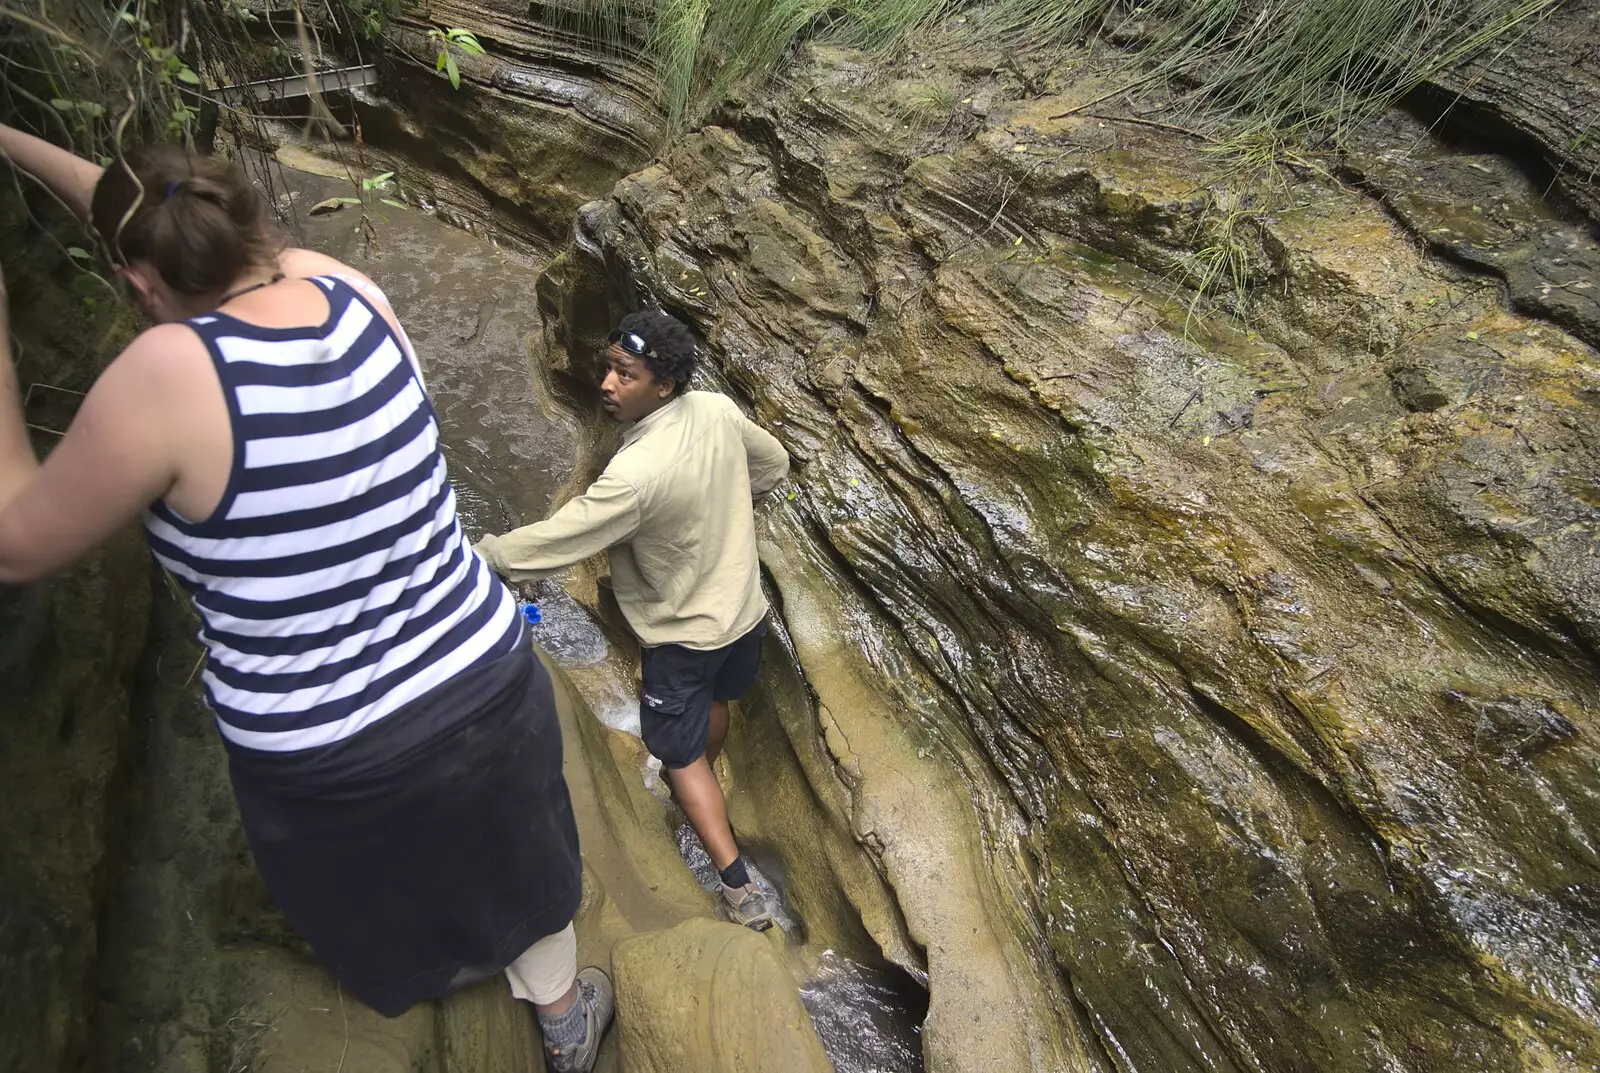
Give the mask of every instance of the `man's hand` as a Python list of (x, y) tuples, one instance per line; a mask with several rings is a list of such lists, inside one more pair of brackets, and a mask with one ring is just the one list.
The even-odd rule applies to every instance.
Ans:
[(535, 593), (534, 582), (529, 581), (515, 582), (496, 572), (496, 577), (518, 597), (530, 601), (535, 600)]

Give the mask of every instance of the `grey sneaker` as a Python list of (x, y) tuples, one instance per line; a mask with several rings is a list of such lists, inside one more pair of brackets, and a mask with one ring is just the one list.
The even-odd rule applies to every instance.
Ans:
[(590, 1073), (594, 1066), (599, 1052), (601, 1040), (612, 1019), (614, 1011), (614, 989), (606, 973), (599, 968), (591, 966), (580, 971), (577, 976), (578, 1002), (583, 1004), (585, 1012), (585, 1034), (582, 1042), (557, 1049), (545, 1044), (547, 1070), (551, 1073)]
[(775, 922), (760, 891), (752, 883), (742, 887), (731, 887), (723, 883), (720, 888), (719, 906), (723, 914), (729, 921), (762, 933), (773, 927)]

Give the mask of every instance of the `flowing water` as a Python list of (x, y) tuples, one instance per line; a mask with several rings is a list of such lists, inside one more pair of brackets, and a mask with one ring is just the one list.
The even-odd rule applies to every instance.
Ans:
[(921, 1029), (928, 1007), (928, 995), (908, 974), (892, 966), (868, 967), (825, 950), (812, 979), (803, 986), (800, 994), (837, 1073), (921, 1073), (924, 1069)]
[[(867, 966), (828, 950), (823, 952), (801, 990), (801, 997), (836, 1073), (923, 1073), (921, 1029), (928, 1007), (928, 993), (902, 970), (892, 966)], [(703, 889), (715, 892), (720, 881), (717, 869), (687, 820), (679, 825), (674, 833), (682, 857)], [(769, 875), (747, 857), (747, 867), (752, 881), (763, 894), (779, 928), (792, 936), (799, 928), (783, 897), (781, 874)]]

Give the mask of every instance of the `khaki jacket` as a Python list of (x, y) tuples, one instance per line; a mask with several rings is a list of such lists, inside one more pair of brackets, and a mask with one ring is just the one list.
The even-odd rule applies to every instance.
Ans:
[(723, 647), (753, 629), (768, 610), (760, 585), (752, 499), (772, 489), (788, 472), (789, 456), (777, 439), (745, 417), (729, 398), (710, 392), (687, 392), (633, 425), (599, 480), (544, 521), (483, 539), (476, 548), (496, 572), (514, 582), (537, 579), (609, 548), (614, 594), (631, 628), (646, 648), (671, 643), (702, 651)]

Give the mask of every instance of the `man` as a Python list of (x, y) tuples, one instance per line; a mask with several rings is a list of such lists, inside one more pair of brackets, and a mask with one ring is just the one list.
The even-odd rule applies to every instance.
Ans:
[(721, 875), (720, 903), (728, 919), (760, 931), (772, 927), (773, 919), (750, 880), (727, 819), (725, 801), (712, 767), (728, 732), (728, 701), (743, 698), (757, 678), (767, 605), (760, 589), (752, 499), (771, 490), (788, 473), (788, 455), (776, 438), (749, 420), (723, 395), (685, 390), (695, 367), (695, 341), (685, 326), (662, 312), (640, 312), (626, 316), (609, 338), (602, 404), (614, 419), (631, 425), (618, 452), (586, 494), (567, 503), (546, 521), (482, 540), (476, 548), (499, 574), (515, 583), (537, 579), (609, 548), (615, 598), (642, 646), (641, 721), (644, 744), (662, 763), (675, 795)]

